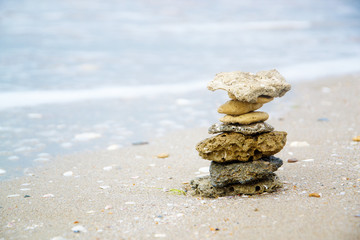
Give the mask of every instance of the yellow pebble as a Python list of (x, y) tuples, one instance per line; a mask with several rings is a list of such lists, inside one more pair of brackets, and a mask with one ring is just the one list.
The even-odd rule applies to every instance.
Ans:
[(359, 136), (353, 137), (353, 139), (351, 140), (355, 141), (360, 142), (360, 134)]
[(157, 158), (168, 158), (169, 156), (169, 154), (165, 153), (161, 153), (157, 155)]

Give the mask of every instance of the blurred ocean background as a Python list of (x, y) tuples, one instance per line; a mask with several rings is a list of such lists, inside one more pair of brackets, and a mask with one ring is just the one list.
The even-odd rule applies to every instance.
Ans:
[(253, 72), (277, 68), (291, 84), (329, 76), (360, 72), (360, 0), (298, 0), (294, 1), (276, 0), (205, 0), (192, 1), (136, 0), (131, 1), (117, 0), (0, 0), (0, 180), (29, 173), (28, 168), (52, 160), (55, 156), (84, 151), (112, 150), (140, 142), (145, 142), (174, 130), (196, 127), (207, 127), (219, 118), (215, 108), (228, 98), (224, 92), (211, 92), (206, 89), (206, 83), (212, 79), (216, 73), (237, 70)]

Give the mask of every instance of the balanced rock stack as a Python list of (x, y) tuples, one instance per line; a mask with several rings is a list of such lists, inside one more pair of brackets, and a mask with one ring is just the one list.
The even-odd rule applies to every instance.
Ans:
[(226, 90), (231, 100), (220, 106), (218, 112), (226, 115), (220, 119), (221, 123), (216, 123), (209, 128), (209, 134), (218, 134), (206, 139), (197, 144), (196, 148), (202, 158), (212, 161), (210, 167), (210, 175), (192, 180), (190, 185), (194, 194), (209, 197), (244, 194), (257, 194), (265, 192), (271, 192), (282, 186), (274, 172), (283, 164), (282, 160), (272, 156), (282, 150), (286, 142), (286, 132), (280, 131), (274, 131), (273, 127), (265, 122), (269, 118), (268, 114), (257, 110), (274, 98), (283, 96), (291, 87), (275, 69), (268, 71), (261, 71), (256, 74), (241, 72), (218, 73), (215, 79), (208, 84), (208, 89), (214, 91), (220, 89)]

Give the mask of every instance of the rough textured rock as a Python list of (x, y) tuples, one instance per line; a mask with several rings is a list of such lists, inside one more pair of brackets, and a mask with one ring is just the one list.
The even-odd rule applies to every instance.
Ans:
[(264, 122), (259, 122), (257, 123), (249, 124), (249, 125), (229, 124), (222, 124), (218, 123), (214, 124), (208, 129), (208, 133), (211, 134), (226, 132), (236, 132), (241, 133), (245, 135), (253, 135), (261, 133), (270, 132), (274, 130), (275, 129), (271, 125)]
[(283, 161), (282, 160), (273, 156), (265, 157), (257, 161), (243, 162), (219, 163), (212, 161), (210, 167), (210, 172), (211, 184), (216, 187), (224, 187), (228, 185), (235, 184), (243, 184), (260, 179), (262, 179), (270, 175), (283, 165)]
[(205, 159), (219, 162), (234, 161), (236, 160), (241, 161), (257, 160), (263, 157), (273, 155), (279, 152), (284, 146), (286, 142), (286, 132), (274, 131), (273, 132), (265, 133), (258, 135), (246, 135), (239, 133), (232, 132), (228, 133), (224, 133), (205, 139), (197, 144), (196, 149), (201, 157)]
[(249, 195), (258, 194), (265, 192), (272, 192), (277, 190), (275, 189), (282, 187), (282, 183), (280, 182), (275, 174), (273, 174), (266, 178), (255, 182), (251, 182), (246, 184), (241, 184), (231, 185), (224, 187), (214, 187), (210, 182), (210, 176), (207, 176), (195, 179), (190, 182), (191, 189), (189, 191), (190, 194), (195, 195), (199, 195), (202, 197), (206, 197), (213, 198), (225, 196), (232, 196), (241, 194), (245, 194)]
[(265, 112), (255, 111), (257, 112), (252, 112), (236, 116), (230, 115), (225, 115), (224, 117), (220, 118), (220, 121), (226, 123), (231, 123), (246, 124), (250, 124), (258, 122), (266, 121), (269, 117), (269, 115)]
[(230, 100), (225, 103), (218, 108), (218, 112), (220, 113), (232, 115), (239, 115), (247, 113), (258, 109), (262, 107), (263, 104), (259, 103), (251, 103), (243, 102), (235, 100)]
[(256, 103), (258, 97), (262, 96), (275, 97), (280, 97), (284, 95), (291, 88), (290, 84), (286, 82), (284, 78), (277, 70), (273, 69), (268, 71), (261, 71), (256, 74), (245, 72), (236, 71), (234, 72), (226, 72), (217, 74), (214, 79), (208, 85), (208, 89), (214, 91), (220, 89), (222, 89), (229, 92), (236, 97), (236, 99), (240, 101)]

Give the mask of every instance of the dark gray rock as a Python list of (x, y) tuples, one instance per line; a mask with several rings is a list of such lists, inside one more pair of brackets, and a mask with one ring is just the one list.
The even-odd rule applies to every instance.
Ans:
[(245, 184), (239, 184), (231, 185), (224, 187), (214, 187), (210, 182), (210, 176), (201, 177), (195, 179), (190, 182), (191, 189), (188, 191), (192, 195), (197, 195), (202, 197), (206, 197), (213, 198), (225, 196), (233, 196), (242, 194), (251, 195), (258, 194), (266, 192), (274, 192), (277, 188), (281, 188), (283, 186), (276, 175), (272, 174), (266, 178), (258, 181), (252, 182)]
[(216, 123), (211, 126), (208, 130), (209, 135), (210, 134), (214, 134), (224, 132), (236, 132), (241, 133), (245, 135), (253, 135), (261, 133), (270, 132), (274, 130), (275, 129), (271, 125), (264, 122), (257, 122), (259, 123), (248, 124), (250, 125), (230, 124), (224, 124)]
[(213, 161), (211, 162), (210, 169), (211, 184), (216, 187), (223, 187), (232, 184), (242, 184), (257, 180), (262, 179), (270, 175), (278, 169), (283, 164), (282, 160), (273, 156), (265, 157), (257, 161), (243, 162), (218, 163)]

